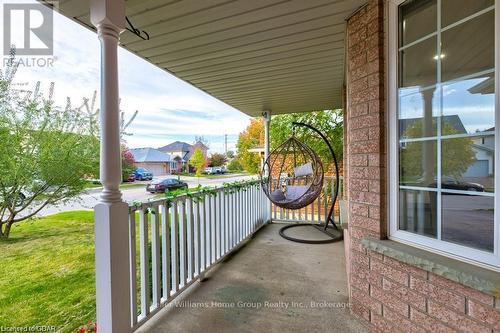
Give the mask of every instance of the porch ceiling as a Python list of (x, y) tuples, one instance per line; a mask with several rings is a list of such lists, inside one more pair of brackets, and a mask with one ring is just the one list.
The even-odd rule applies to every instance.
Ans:
[[(337, 108), (342, 106), (341, 92), (344, 79), (344, 67), (345, 19), (366, 0), (187, 0), (126, 0), (126, 14), (136, 28), (146, 31), (150, 36), (150, 40), (143, 40), (128, 31), (122, 33), (121, 43), (123, 47), (161, 68), (205, 91), (219, 99), (251, 116), (260, 116), (263, 110), (269, 109), (275, 114)], [(79, 0), (61, 0), (58, 5), (61, 13), (94, 30), (90, 22), (88, 2)]]

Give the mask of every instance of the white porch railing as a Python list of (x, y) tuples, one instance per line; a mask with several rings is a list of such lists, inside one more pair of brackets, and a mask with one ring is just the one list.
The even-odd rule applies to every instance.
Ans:
[[(324, 223), (328, 214), (335, 191), (335, 177), (330, 176), (326, 178), (325, 176), (322, 194), (312, 203), (304, 208), (297, 210), (292, 210), (280, 208), (273, 204), (272, 207), (272, 220), (275, 222), (299, 222)], [(342, 198), (343, 186), (343, 178), (340, 176), (339, 183), (339, 188), (337, 200), (335, 207), (334, 214), (339, 215), (339, 202)]]
[(202, 191), (169, 199), (161, 199), (129, 207), (129, 237), (131, 270), (130, 274), (131, 310), (132, 316), (131, 321), (132, 331), (136, 329), (203, 275), (208, 270), (259, 229), (268, 219), (268, 202), (258, 182), (253, 182), (244, 189), (228, 188), (221, 188), (211, 191)]

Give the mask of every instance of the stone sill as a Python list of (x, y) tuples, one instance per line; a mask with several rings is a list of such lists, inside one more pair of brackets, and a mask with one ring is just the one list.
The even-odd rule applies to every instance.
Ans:
[(366, 238), (362, 240), (362, 244), (365, 248), (392, 258), (407, 264), (427, 271), (472, 288), (495, 297), (500, 297), (500, 273), (495, 272), (484, 268), (424, 250), (408, 245), (390, 240), (381, 240), (370, 238)]

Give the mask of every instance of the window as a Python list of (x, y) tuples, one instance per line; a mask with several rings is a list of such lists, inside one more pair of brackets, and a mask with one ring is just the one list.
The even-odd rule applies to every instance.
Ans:
[(495, 69), (499, 46), (495, 44), (495, 0), (392, 0), (389, 5), (389, 57), (390, 223), (391, 238), (484, 264), (490, 267), (500, 268), (500, 201), (495, 199), (499, 179), (495, 175), (499, 163), (494, 155), (499, 140), (498, 125), (498, 74)]

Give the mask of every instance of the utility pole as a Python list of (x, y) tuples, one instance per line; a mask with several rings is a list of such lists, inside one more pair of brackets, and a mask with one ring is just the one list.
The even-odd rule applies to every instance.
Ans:
[(227, 139), (228, 135), (226, 134), (224, 135), (225, 139), (225, 155), (227, 156), (228, 149), (227, 148)]

